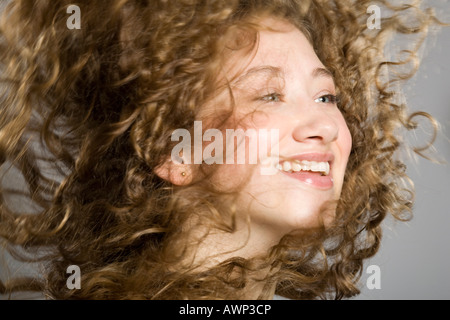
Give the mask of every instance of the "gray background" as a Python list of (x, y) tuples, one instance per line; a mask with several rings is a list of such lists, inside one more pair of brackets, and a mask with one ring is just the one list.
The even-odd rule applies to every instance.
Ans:
[[(388, 218), (384, 223), (384, 235), (379, 253), (365, 264), (365, 270), (370, 265), (380, 266), (381, 289), (367, 289), (366, 282), (369, 275), (364, 272), (361, 281), (361, 294), (353, 299), (450, 299), (450, 212), (449, 208), (450, 198), (450, 165), (437, 165), (421, 158), (408, 162), (408, 172), (416, 187), (416, 199), (413, 219), (406, 223), (397, 223)], [(412, 111), (421, 110), (431, 113), (441, 123), (441, 132), (435, 144), (437, 159), (450, 162), (450, 26), (440, 31), (435, 37), (428, 40), (425, 47), (422, 64), (415, 80), (408, 83), (406, 97)], [(19, 274), (32, 272), (31, 268), (17, 264), (8, 259), (8, 269), (0, 254), (0, 276), (3, 280), (6, 274)], [(446, 0), (426, 1), (426, 4), (438, 8), (439, 17), (450, 22), (450, 2)], [(0, 8), (6, 1), (0, 0)]]
[[(381, 289), (368, 289), (366, 283), (370, 274), (365, 272), (361, 281), (361, 295), (354, 299), (450, 299), (450, 153), (450, 27), (446, 27), (426, 41), (422, 63), (416, 78), (408, 83), (405, 92), (411, 111), (423, 110), (432, 114), (441, 123), (441, 132), (435, 144), (436, 153), (434, 157), (449, 164), (439, 165), (419, 157), (408, 162), (408, 173), (414, 182), (416, 190), (416, 198), (412, 220), (406, 223), (395, 222), (390, 219), (385, 221), (384, 235), (379, 253), (365, 264), (365, 271), (370, 264), (380, 266)], [(450, 1), (425, 1), (427, 5), (436, 7), (440, 20), (450, 21)], [(419, 136), (426, 137), (426, 134), (418, 130), (419, 141), (425, 141)], [(425, 122), (424, 127), (429, 128)]]

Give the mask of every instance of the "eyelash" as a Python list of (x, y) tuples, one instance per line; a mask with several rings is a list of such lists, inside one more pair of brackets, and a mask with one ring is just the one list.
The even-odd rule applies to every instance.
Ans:
[[(339, 97), (335, 95), (329, 94), (320, 97), (315, 100), (315, 102), (321, 103), (334, 104), (338, 104), (339, 102)], [(277, 102), (281, 102), (284, 95), (274, 92), (272, 93), (271, 93), (261, 97), (260, 100), (270, 103)], [(328, 98), (328, 102), (319, 101), (317, 100), (322, 99), (324, 98)], [(276, 101), (271, 99), (271, 98), (275, 98), (277, 100)]]
[[(260, 100), (264, 101), (265, 102), (271, 103), (280, 102), (282, 101), (283, 95), (275, 92), (274, 92), (272, 93), (271, 93), (261, 97)], [(271, 98), (275, 98), (278, 100), (276, 101), (272, 100), (268, 100)]]
[[(331, 104), (337, 104), (339, 103), (339, 99), (338, 96), (330, 94), (326, 94), (328, 95), (324, 95), (316, 99), (315, 102)], [(323, 98), (327, 98), (331, 101), (327, 102), (323, 102), (317, 100), (321, 99)]]

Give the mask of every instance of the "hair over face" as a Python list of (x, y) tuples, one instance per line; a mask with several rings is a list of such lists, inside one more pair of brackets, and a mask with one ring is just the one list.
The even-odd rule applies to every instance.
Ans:
[[(388, 214), (402, 220), (410, 218), (414, 191), (405, 172), (405, 164), (395, 156), (403, 145), (402, 131), (414, 127), (406, 105), (399, 102), (398, 82), (411, 78), (417, 69), (417, 53), (430, 25), (438, 23), (431, 11), (421, 9), (419, 2), (406, 6), (393, 6), (389, 1), (317, 0), (147, 1), (78, 1), (82, 14), (82, 29), (70, 30), (66, 27), (68, 1), (41, 1), (13, 0), (4, 11), (0, 27), (1, 108), (0, 113), (0, 159), (5, 180), (9, 171), (19, 173), (27, 188), (18, 188), (11, 183), (0, 192), (0, 235), (12, 255), (24, 261), (39, 261), (44, 266), (42, 277), (35, 279), (21, 278), (0, 282), (0, 294), (28, 290), (43, 291), (48, 297), (58, 299), (160, 299), (243, 298), (250, 279), (276, 285), (276, 294), (292, 299), (343, 298), (357, 294), (363, 261), (378, 252), (382, 233), (380, 224)], [(187, 185), (177, 186), (154, 173), (170, 155), (173, 145), (170, 134), (178, 128), (191, 129), (201, 113), (201, 107), (215, 95), (228, 89), (226, 84), (218, 86), (217, 75), (227, 59), (226, 52), (235, 52), (249, 58), (257, 50), (259, 19), (267, 15), (286, 20), (301, 30), (312, 44), (318, 57), (333, 74), (340, 100), (339, 107), (351, 132), (353, 143), (335, 220), (330, 228), (288, 234), (265, 255), (254, 259), (233, 258), (201, 271), (196, 265), (183, 263), (212, 228), (233, 232), (236, 208), (232, 205), (238, 190), (226, 193), (213, 187), (207, 178), (195, 179)], [(414, 35), (416, 40), (409, 49), (409, 55), (400, 60), (389, 60), (384, 51), (393, 35)], [(367, 28), (367, 7), (374, 3), (393, 13), (382, 20), (382, 29)], [(82, 271), (82, 287), (78, 290), (67, 290), (67, 270), (68, 265), (78, 265)], [(194, 235), (194, 242), (185, 242), (192, 235), (188, 223), (200, 224), (207, 232)], [(225, 112), (212, 120), (226, 122), (230, 114)], [(11, 199), (33, 204), (29, 207), (17, 206)], [(268, 288), (258, 298), (270, 298)], [(260, 270), (270, 270), (262, 280)]]

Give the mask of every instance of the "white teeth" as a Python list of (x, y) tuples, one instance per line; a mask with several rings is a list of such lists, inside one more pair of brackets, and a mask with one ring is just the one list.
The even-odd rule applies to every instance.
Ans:
[(286, 171), (290, 171), (292, 167), (290, 162), (286, 161), (283, 163), (283, 170)]
[(285, 161), (281, 164), (279, 164), (275, 167), (279, 170), (289, 172), (309, 171), (316, 172), (320, 172), (324, 175), (329, 175), (330, 169), (330, 164), (327, 162), (320, 162), (303, 160), (301, 161), (296, 160), (292, 161)]
[(296, 162), (295, 161), (292, 165), (292, 171), (297, 172), (302, 170), (302, 167), (300, 163)]

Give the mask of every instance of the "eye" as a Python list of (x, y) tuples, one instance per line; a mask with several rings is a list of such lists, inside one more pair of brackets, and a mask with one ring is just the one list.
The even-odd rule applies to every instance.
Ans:
[(337, 96), (330, 94), (322, 96), (315, 100), (315, 102), (319, 103), (336, 104), (337, 104), (339, 100)]
[(275, 93), (271, 93), (260, 98), (260, 100), (264, 101), (265, 102), (281, 102), (283, 96), (281, 94), (277, 93), (273, 92)]

